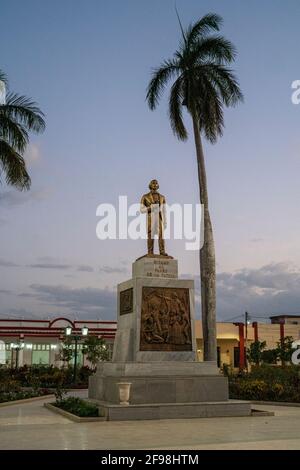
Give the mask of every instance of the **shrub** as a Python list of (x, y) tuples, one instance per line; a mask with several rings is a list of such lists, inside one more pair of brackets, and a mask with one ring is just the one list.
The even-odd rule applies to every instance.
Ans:
[(56, 406), (77, 416), (82, 417), (98, 417), (99, 415), (98, 408), (95, 404), (89, 403), (83, 400), (78, 397), (68, 397), (59, 402), (54, 404)]
[(65, 396), (67, 393), (66, 389), (64, 388), (62, 383), (58, 383), (54, 393), (56, 400), (56, 404), (58, 405), (63, 401)]
[(87, 366), (82, 366), (79, 371), (78, 376), (78, 380), (79, 384), (88, 384), (88, 380), (89, 376), (94, 372)]
[(16, 393), (20, 391), (21, 389), (20, 385), (17, 381), (12, 378), (8, 377), (4, 378), (6, 379), (1, 380), (0, 387), (0, 393), (8, 393), (12, 392)]
[(277, 364), (278, 358), (278, 350), (276, 349), (271, 349), (263, 351), (262, 351), (261, 355), (261, 359), (263, 363), (270, 364)]
[(262, 355), (266, 346), (266, 341), (261, 342), (259, 341), (254, 341), (254, 342), (250, 344), (250, 346), (247, 351), (247, 357), (248, 361), (252, 364), (258, 364), (260, 363), (262, 359)]
[(254, 366), (248, 374), (234, 375), (229, 375), (229, 386), (230, 398), (254, 400), (268, 400), (275, 401), (300, 402), (300, 367), (294, 365), (282, 367), (278, 366), (264, 365), (258, 366)]
[(234, 398), (239, 398), (251, 400), (263, 400), (266, 394), (268, 386), (263, 380), (256, 380), (238, 379), (231, 383), (230, 391)]
[[(55, 388), (62, 381), (66, 386), (72, 384), (73, 378), (73, 367), (70, 367), (62, 369), (52, 366), (34, 365), (32, 366), (25, 366), (15, 369), (0, 367), (0, 384), (7, 382), (8, 380), (12, 380), (21, 387), (33, 387), (34, 389), (43, 388)], [(89, 367), (85, 366), (86, 367), (78, 367), (78, 387), (88, 387), (88, 376), (93, 372)]]
[(13, 390), (2, 392), (0, 390), (0, 403), (11, 401), (19, 400), (36, 397), (46, 395), (44, 394), (49, 394), (49, 390), (45, 389), (41, 389), (37, 391), (32, 389), (28, 389), (30, 390)]

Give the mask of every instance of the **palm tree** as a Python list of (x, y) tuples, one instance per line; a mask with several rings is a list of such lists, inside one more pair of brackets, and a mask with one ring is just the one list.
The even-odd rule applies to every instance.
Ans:
[(184, 108), (190, 116), (192, 121), (196, 150), (200, 199), (203, 208), (204, 236), (203, 246), (200, 250), (201, 303), (204, 346), (204, 360), (211, 360), (216, 361), (217, 352), (216, 335), (216, 289), (215, 256), (213, 233), (209, 209), (206, 170), (202, 142), (202, 135), (211, 143), (216, 142), (217, 138), (222, 135), (224, 125), (223, 108), (235, 105), (243, 99), (237, 80), (228, 65), (234, 61), (235, 55), (235, 49), (231, 42), (219, 35), (211, 33), (219, 30), (222, 23), (222, 18), (215, 14), (207, 14), (184, 31), (179, 20), (182, 35), (182, 39), (178, 48), (171, 59), (163, 62), (160, 67), (154, 70), (147, 91), (147, 101), (151, 110), (155, 109), (168, 82), (173, 79), (169, 97), (169, 117), (173, 133), (181, 140), (187, 140), (188, 134), (183, 119)]
[[(23, 156), (29, 141), (29, 131), (37, 133), (44, 131), (45, 127), (44, 115), (34, 102), (24, 96), (21, 96), (14, 93), (8, 93), (6, 97), (0, 101), (0, 178), (3, 172), (7, 184), (15, 187), (20, 190), (29, 189), (31, 181), (27, 171), (25, 161)], [(5, 84), (7, 87), (7, 80), (5, 75), (0, 69), (0, 90), (3, 96), (5, 93)]]

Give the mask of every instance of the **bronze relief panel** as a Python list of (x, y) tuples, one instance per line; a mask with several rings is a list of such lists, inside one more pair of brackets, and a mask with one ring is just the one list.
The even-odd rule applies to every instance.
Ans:
[(192, 346), (191, 327), (189, 293), (189, 289), (185, 288), (145, 287), (143, 286), (142, 293), (141, 325), (140, 348), (141, 351), (192, 351)]

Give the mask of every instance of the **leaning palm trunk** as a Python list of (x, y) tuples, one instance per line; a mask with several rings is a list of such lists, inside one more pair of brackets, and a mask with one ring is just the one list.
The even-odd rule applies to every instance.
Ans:
[(215, 256), (214, 243), (212, 226), (209, 212), (208, 203), (207, 181), (203, 149), (197, 118), (193, 117), (193, 123), (197, 160), (198, 174), (198, 178), (200, 190), (200, 201), (203, 209), (204, 235), (203, 245), (200, 251), (200, 263), (201, 295), (202, 325), (203, 332), (204, 354), (204, 361), (217, 361), (216, 322), (216, 285)]

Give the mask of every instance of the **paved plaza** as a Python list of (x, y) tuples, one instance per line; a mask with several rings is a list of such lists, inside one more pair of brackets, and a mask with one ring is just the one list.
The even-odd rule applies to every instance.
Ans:
[[(101, 449), (183, 449), (187, 450), (198, 449), (300, 449), (300, 407), (255, 405), (255, 408), (275, 412), (275, 416), (169, 420), (125, 422), (107, 422), (75, 423), (62, 416), (49, 411), (43, 405), (45, 400), (37, 400), (30, 403), (0, 407), (0, 449), (66, 449), (70, 450)], [(79, 393), (82, 397), (86, 392)]]

